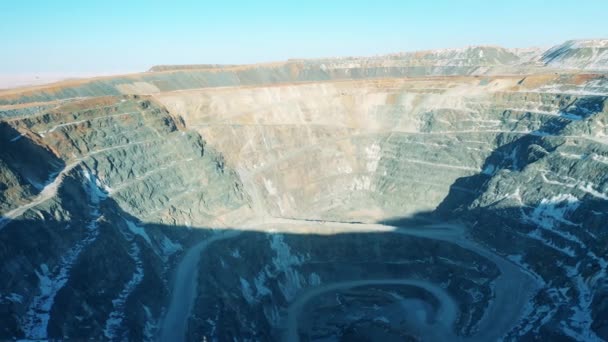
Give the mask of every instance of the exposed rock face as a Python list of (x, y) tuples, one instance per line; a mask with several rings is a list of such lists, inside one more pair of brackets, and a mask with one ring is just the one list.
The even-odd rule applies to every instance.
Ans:
[(356, 336), (374, 339), (473, 340), (565, 339), (584, 340), (608, 339), (607, 233), (608, 207), (608, 85), (605, 41), (575, 41), (548, 50), (475, 47), (362, 58), (299, 60), (257, 66), (160, 66), (147, 73), (0, 92), (0, 275), (0, 338), (53, 338), (129, 340), (177, 339), (202, 340), (350, 339)]
[(592, 70), (602, 70), (604, 71), (608, 69), (608, 41), (604, 40), (586, 40), (582, 41), (568, 41), (545, 52), (541, 59), (549, 66), (567, 69)]

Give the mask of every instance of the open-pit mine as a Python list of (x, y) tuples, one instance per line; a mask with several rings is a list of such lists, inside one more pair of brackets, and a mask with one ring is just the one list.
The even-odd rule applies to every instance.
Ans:
[(414, 52), (372, 57), (311, 59), (252, 65), (163, 65), (138, 74), (77, 80), (0, 91), (0, 339), (52, 340), (241, 341), (603, 341), (608, 335), (608, 40), (569, 41), (549, 49), (509, 49), (487, 46)]

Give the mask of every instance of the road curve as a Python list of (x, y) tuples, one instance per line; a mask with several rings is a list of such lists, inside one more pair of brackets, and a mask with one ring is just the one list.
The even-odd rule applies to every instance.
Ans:
[[(517, 323), (526, 304), (532, 296), (538, 285), (532, 276), (515, 264), (483, 247), (464, 236), (464, 227), (450, 226), (461, 233), (457, 236), (450, 234), (432, 235), (432, 229), (408, 228), (398, 228), (395, 233), (425, 237), (423, 231), (427, 231), (431, 234), (426, 237), (432, 238), (455, 244), (469, 250), (494, 263), (500, 271), (500, 275), (495, 280), (493, 291), (494, 297), (483, 317), (479, 322), (477, 328), (478, 333), (471, 337), (477, 341), (497, 341)], [(449, 225), (441, 225), (449, 228)]]
[(289, 305), (287, 312), (286, 332), (284, 337), (284, 341), (294, 342), (299, 341), (298, 330), (298, 318), (301, 311), (307, 302), (313, 298), (326, 292), (342, 289), (371, 285), (408, 285), (422, 288), (430, 293), (437, 298), (441, 305), (437, 314), (437, 324), (444, 326), (439, 330), (450, 331), (457, 317), (458, 312), (457, 305), (444, 289), (427, 281), (411, 279), (381, 279), (355, 280), (339, 282), (335, 282), (310, 288), (299, 294), (298, 298)]
[[(371, 232), (400, 234), (443, 241), (454, 244), (471, 251), (493, 262), (498, 268), (501, 274), (495, 279), (494, 297), (477, 327), (478, 333), (473, 335), (470, 340), (478, 340), (491, 341), (498, 340), (517, 323), (524, 307), (537, 285), (533, 278), (518, 266), (488, 250), (484, 247), (466, 238), (464, 226), (453, 224), (443, 224), (427, 225), (422, 228), (394, 227), (378, 224), (368, 224), (308, 221), (278, 218), (265, 218), (264, 220), (243, 226), (240, 230), (226, 230), (196, 244), (184, 256), (180, 262), (171, 282), (171, 300), (159, 331), (159, 341), (184, 341), (188, 319), (197, 295), (198, 262), (203, 251), (212, 243), (216, 241), (235, 237), (243, 231), (265, 231), (269, 233), (294, 233), (298, 234), (315, 233), (337, 234), (347, 232)], [(307, 301), (326, 291), (363, 285), (384, 284), (398, 284), (418, 286), (427, 290), (437, 297), (442, 304), (442, 315), (446, 315), (450, 323), (457, 314), (452, 314), (453, 300), (436, 285), (417, 279), (373, 279), (371, 280), (352, 280), (325, 284), (302, 291), (289, 306), (285, 335), (289, 341), (297, 341), (297, 316)], [(458, 338), (458, 340), (469, 340), (469, 338)]]
[(197, 284), (199, 269), (198, 265), (202, 252), (214, 242), (235, 237), (242, 232), (234, 230), (226, 230), (200, 242), (190, 248), (182, 258), (174, 275), (172, 280), (170, 304), (161, 324), (160, 328), (158, 341), (185, 341), (188, 319), (194, 303), (197, 297)]
[(44, 187), (39, 194), (34, 197), (32, 201), (7, 212), (0, 216), (0, 230), (6, 226), (10, 221), (20, 216), (28, 210), (56, 196), (58, 189), (61, 185), (67, 173), (80, 163), (76, 162), (68, 165), (56, 175), (52, 182), (51, 182)]
[[(496, 279), (493, 291), (494, 297), (484, 315), (477, 325), (477, 333), (470, 338), (476, 341), (493, 341), (498, 340), (506, 333), (517, 324), (524, 308), (538, 285), (532, 276), (510, 261), (490, 251), (486, 248), (469, 239), (465, 235), (466, 230), (464, 226), (456, 224), (442, 224), (425, 225), (424, 228), (394, 227), (391, 233), (400, 234), (443, 241), (457, 245), (493, 262), (501, 273)], [(315, 222), (284, 219), (277, 219), (275, 224), (284, 225), (331, 226), (336, 232), (340, 231), (347, 232), (351, 230), (372, 232), (374, 231), (388, 233), (387, 226), (379, 224), (370, 224), (327, 222)], [(279, 231), (291, 229), (275, 229)], [(401, 279), (406, 282), (411, 279)], [(297, 326), (295, 331), (297, 339)], [(299, 297), (294, 301), (300, 301)]]

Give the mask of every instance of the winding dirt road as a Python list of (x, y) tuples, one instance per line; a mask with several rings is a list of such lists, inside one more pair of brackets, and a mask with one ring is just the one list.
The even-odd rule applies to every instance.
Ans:
[(158, 341), (184, 341), (186, 336), (188, 319), (194, 303), (197, 297), (197, 293), (196, 289), (198, 284), (199, 264), (200, 257), (204, 250), (214, 242), (235, 237), (242, 232), (234, 230), (226, 230), (200, 242), (189, 249), (180, 262), (178, 266), (171, 282), (171, 300), (167, 311), (160, 327), (160, 331)]
[(44, 186), (38, 195), (35, 196), (31, 202), (22, 205), (14, 209), (3, 214), (0, 218), (0, 230), (6, 226), (10, 221), (15, 219), (20, 216), (28, 210), (56, 196), (58, 189), (67, 173), (80, 163), (80, 161), (68, 165), (54, 177), (53, 181)]
[(427, 291), (437, 298), (441, 304), (436, 316), (437, 325), (443, 325), (437, 328), (442, 331), (450, 331), (457, 317), (458, 311), (456, 302), (451, 298), (443, 288), (429, 282), (421, 280), (405, 279), (370, 279), (368, 280), (356, 280), (330, 283), (310, 288), (299, 294), (297, 299), (289, 305), (287, 315), (286, 332), (284, 337), (284, 341), (298, 341), (298, 318), (306, 303), (312, 299), (326, 292), (369, 285), (405, 285), (419, 287)]
[[(364, 232), (393, 233), (448, 242), (469, 250), (494, 263), (501, 273), (495, 280), (494, 297), (477, 327), (478, 333), (468, 339), (458, 339), (491, 341), (498, 340), (517, 323), (525, 306), (537, 285), (533, 278), (518, 266), (488, 250), (484, 247), (466, 238), (464, 226), (453, 224), (442, 224), (428, 225), (421, 228), (394, 227), (378, 224), (367, 224), (311, 221), (271, 218), (254, 224), (246, 225), (239, 231), (227, 230), (197, 244), (188, 251), (180, 262), (172, 281), (172, 291), (170, 306), (161, 324), (159, 341), (182, 341), (186, 335), (187, 323), (196, 295), (198, 268), (198, 262), (203, 252), (212, 242), (235, 237), (242, 231), (263, 231), (275, 233), (285, 233), (306, 234), (315, 233), (330, 234)], [(305, 289), (293, 301), (288, 308), (288, 314), (285, 330), (285, 339), (290, 342), (298, 340), (298, 316), (303, 307), (316, 296), (328, 291), (365, 285), (398, 284), (422, 287), (438, 298), (441, 305), (440, 315), (442, 321), (448, 322), (449, 328), (458, 315), (456, 303), (443, 289), (431, 283), (417, 279), (372, 279), (366, 280), (357, 279), (323, 284), (317, 287)], [(435, 337), (441, 330), (447, 335), (454, 337), (451, 329), (440, 330), (428, 332)]]
[[(491, 341), (498, 340), (517, 323), (525, 305), (531, 297), (537, 285), (533, 278), (513, 263), (489, 251), (465, 237), (465, 227), (454, 224), (437, 224), (426, 226), (422, 228), (412, 228), (402, 227), (394, 228), (393, 233), (438, 240), (452, 243), (469, 250), (492, 262), (497, 266), (501, 273), (495, 281), (494, 298), (483, 317), (478, 324), (478, 333), (469, 338), (476, 341)], [(297, 313), (302, 309), (292, 310), (291, 305), (287, 312), (296, 316), (288, 318), (286, 327), (288, 339), (285, 341), (297, 341)], [(367, 227), (372, 231), (386, 231), (386, 226), (375, 224), (365, 224), (331, 223), (331, 225), (346, 228), (354, 225)], [(449, 305), (446, 296), (438, 296), (438, 291), (431, 291), (426, 282), (422, 288), (434, 294), (443, 305)], [(305, 296), (306, 302), (314, 297), (304, 292), (293, 302), (300, 308), (307, 303), (301, 301), (300, 296)], [(404, 279), (390, 279), (386, 284), (402, 281), (404, 285), (408, 282), (416, 282), (420, 280)], [(319, 294), (331, 290), (332, 284), (343, 284), (341, 283), (330, 283), (319, 286), (329, 289), (311, 293)], [(455, 340), (453, 335), (442, 337)], [(297, 220), (291, 224), (298, 224)], [(458, 339), (463, 341), (468, 339)]]
[(56, 197), (58, 190), (61, 186), (64, 179), (70, 171), (81, 164), (85, 160), (90, 157), (113, 150), (124, 148), (128, 146), (143, 144), (154, 141), (152, 140), (145, 140), (141, 141), (135, 142), (105, 148), (94, 151), (75, 159), (64, 167), (60, 172), (53, 176), (53, 180), (44, 186), (44, 187), (31, 201), (0, 215), (0, 230), (1, 230), (12, 221), (24, 214), (28, 210)]

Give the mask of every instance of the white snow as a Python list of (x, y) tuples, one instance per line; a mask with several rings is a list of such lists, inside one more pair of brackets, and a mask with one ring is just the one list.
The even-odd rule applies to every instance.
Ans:
[(382, 322), (388, 324), (390, 324), (390, 321), (384, 316), (379, 316), (374, 318), (374, 321)]
[(283, 273), (285, 277), (285, 282), (279, 282), (279, 288), (287, 301), (291, 301), (303, 286), (305, 281), (298, 271), (293, 268), (293, 266), (297, 266), (302, 264), (306, 260), (303, 256), (292, 254), (289, 246), (284, 241), (283, 234), (272, 234), (270, 241), (270, 246), (273, 251), (275, 251), (276, 255), (272, 260), (276, 273)]
[(274, 186), (271, 180), (264, 178), (263, 181), (265, 188), (268, 193), (268, 194), (272, 196), (277, 194), (277, 190)]
[(152, 341), (156, 339), (156, 333), (158, 329), (156, 320), (154, 318), (150, 310), (147, 306), (143, 305), (144, 310), (146, 317), (146, 322), (144, 326), (143, 333), (145, 342), (146, 341)]
[(518, 336), (522, 336), (533, 330), (538, 333), (540, 327), (547, 323), (557, 312), (557, 308), (550, 306), (546, 305), (542, 305), (536, 306), (532, 302), (528, 302), (525, 307), (523, 313), (522, 317), (526, 317), (522, 321), (525, 325), (521, 326), (518, 332)]
[(541, 242), (545, 245), (555, 250), (565, 254), (571, 257), (575, 257), (576, 255), (575, 251), (569, 246), (565, 247), (561, 247), (557, 245), (552, 241), (548, 239), (543, 236), (542, 230), (538, 229), (536, 229), (527, 234), (527, 236), (533, 239), (537, 240)]
[(535, 280), (539, 286), (540, 287), (544, 286), (545, 285), (545, 281), (544, 280), (541, 276), (536, 273), (530, 265), (523, 261), (523, 256), (521, 255), (508, 255), (507, 258), (508, 259), (519, 266), (530, 274)]
[(495, 170), (495, 166), (492, 164), (488, 164), (481, 173), (488, 175), (493, 175)]
[(370, 177), (366, 175), (359, 175), (361, 176), (353, 177), (352, 184), (350, 185), (350, 189), (353, 190), (371, 190), (372, 188), (372, 182)]
[(516, 191), (512, 194), (508, 194), (505, 198), (513, 199), (515, 201), (521, 206), (519, 207), (524, 207), (525, 205), (521, 196), (521, 191), (519, 187), (518, 187), (514, 190)]
[(89, 201), (90, 213), (90, 221), (86, 228), (86, 234), (84, 238), (78, 242), (63, 255), (55, 267), (51, 271), (46, 264), (42, 264), (35, 272), (39, 280), (39, 294), (34, 297), (25, 315), (22, 325), (22, 329), (28, 339), (45, 339), (47, 336), (47, 328), (50, 317), (50, 312), (57, 294), (69, 279), (69, 274), (75, 262), (83, 250), (95, 241), (99, 233), (98, 228), (98, 221), (101, 216), (99, 209), (100, 201), (106, 198), (106, 194), (100, 189), (97, 177), (85, 168), (82, 173), (87, 182), (85, 185)]
[(578, 198), (570, 194), (560, 194), (547, 199), (548, 198), (543, 198), (533, 211), (529, 217), (530, 221), (545, 229), (552, 230), (560, 224), (565, 224), (573, 226), (577, 225), (566, 218), (579, 207), (580, 203)]
[(604, 164), (608, 164), (608, 157), (601, 155), (597, 155), (599, 154), (592, 153), (591, 156), (592, 160), (594, 160)]
[(243, 278), (240, 279), (241, 286), (241, 290), (246, 301), (250, 304), (257, 302), (264, 296), (271, 296), (273, 293), (266, 284), (267, 279), (276, 279), (280, 275), (284, 275), (284, 281), (277, 281), (279, 289), (286, 300), (289, 301), (293, 299), (300, 289), (308, 285), (315, 286), (321, 284), (321, 279), (316, 273), (312, 273), (307, 277), (299, 273), (294, 267), (300, 265), (307, 260), (308, 257), (292, 254), (289, 246), (284, 242), (284, 238), (282, 234), (273, 234), (269, 239), (271, 249), (276, 253), (270, 264), (265, 266), (253, 279), (253, 288), (250, 282)]
[(608, 200), (608, 195), (605, 194), (594, 189), (594, 184), (590, 182), (580, 182), (578, 185), (578, 189), (589, 194), (593, 196), (604, 200)]
[(0, 303), (6, 302), (9, 301), (15, 303), (22, 303), (23, 299), (23, 296), (16, 293), (10, 293), (10, 294), (2, 296), (0, 296)]
[(251, 305), (256, 302), (256, 299), (255, 299), (250, 286), (249, 282), (245, 279), (241, 277), (240, 276), (241, 291), (244, 298), (247, 302), (247, 303)]
[(177, 252), (183, 250), (183, 247), (178, 243), (176, 243), (171, 240), (166, 236), (163, 235), (163, 237), (160, 244), (163, 256), (165, 261), (172, 255)]
[(321, 284), (321, 279), (319, 275), (313, 272), (309, 276), (309, 284), (312, 286), (317, 286)]
[[(73, 163), (68, 165), (56, 175), (56, 177), (46, 184), (37, 196), (30, 202), (20, 206), (8, 212), (4, 213), (3, 217), (0, 217), (0, 229), (7, 225), (10, 221), (21, 215), (30, 209), (54, 197), (59, 187), (62, 183), (64, 176), (75, 167), (79, 164), (77, 163)], [(85, 176), (89, 173), (86, 170)]]
[[(98, 205), (102, 199), (107, 198), (107, 193), (103, 190), (104, 186), (94, 173), (84, 168), (83, 173), (87, 181), (87, 192), (89, 196), (90, 200), (93, 205)], [(97, 211), (98, 208), (94, 209)]]
[(564, 152), (558, 152), (559, 155), (566, 158), (580, 160), (585, 158), (586, 156), (587, 155), (581, 154), (566, 153)]
[(565, 118), (574, 121), (578, 121), (583, 120), (581, 116), (561, 111), (550, 111), (539, 109), (539, 107), (534, 108), (507, 108), (505, 109), (514, 112), (519, 112), (535, 114), (542, 115), (553, 116)]
[(81, 124), (87, 122), (92, 122), (96, 120), (100, 120), (109, 118), (114, 117), (130, 115), (135, 114), (141, 114), (141, 112), (137, 111), (133, 111), (135, 112), (128, 112), (108, 115), (106, 116), (101, 116), (93, 118), (88, 118), (88, 119), (70, 122), (68, 122), (56, 125), (47, 130), (38, 132), (38, 134), (43, 135), (49, 133), (51, 133), (60, 128)]
[(230, 254), (232, 257), (237, 259), (241, 258), (240, 251), (238, 248), (236, 248), (230, 252)]
[(151, 245), (151, 240), (144, 228), (139, 226), (133, 222), (129, 220), (125, 220), (126, 223), (131, 232), (135, 235), (138, 235), (145, 239), (147, 243)]
[(260, 272), (254, 279), (254, 285), (257, 293), (256, 297), (259, 298), (266, 295), (270, 295), (272, 294), (271, 290), (267, 287), (266, 288), (265, 282), (267, 278), (265, 272)]
[(572, 47), (575, 48), (608, 48), (608, 39), (582, 39), (580, 40), (576, 40), (570, 41)]
[(528, 234), (528, 236), (542, 242), (546, 245), (554, 249), (573, 257), (576, 255), (574, 249), (569, 246), (565, 247), (561, 247), (543, 236), (542, 230), (546, 230), (558, 235), (563, 238), (578, 245), (583, 248), (586, 247), (583, 242), (574, 235), (560, 228), (564, 225), (573, 226), (579, 226), (566, 218), (579, 207), (580, 201), (574, 196), (570, 194), (559, 194), (548, 199), (544, 198), (534, 209), (530, 215), (523, 217), (529, 222), (535, 224), (537, 228)]
[(131, 278), (124, 286), (118, 297), (112, 301), (113, 306), (113, 310), (106, 321), (103, 335), (109, 339), (123, 339), (125, 336), (118, 336), (119, 332), (120, 332), (125, 315), (126, 304), (127, 300), (136, 287), (140, 284), (143, 279), (144, 275), (143, 261), (141, 259), (141, 251), (133, 236), (138, 235), (139, 230), (135, 229), (135, 233), (130, 224), (134, 225), (130, 220), (125, 220), (131, 234), (123, 232), (123, 234), (130, 243), (129, 255), (135, 263), (135, 270)]
[(588, 82), (586, 85), (573, 87), (570, 85), (556, 85), (556, 84), (545, 86), (539, 87), (538, 89), (528, 90), (525, 92), (535, 93), (556, 94), (590, 96), (606, 96), (606, 90), (608, 87), (599, 83)]
[(585, 181), (577, 180), (573, 178), (569, 177), (558, 176), (560, 180), (549, 179), (546, 175), (552, 173), (547, 170), (541, 170), (540, 172), (543, 182), (550, 184), (557, 185), (569, 188), (575, 188), (588, 194), (594, 197), (599, 198), (604, 200), (608, 200), (608, 195), (595, 189), (595, 183)]
[[(207, 319), (206, 322), (207, 323), (210, 325), (211, 329), (211, 330), (209, 333), (212, 339), (212, 341), (216, 341), (216, 339), (214, 337), (217, 329), (217, 325), (216, 321), (217, 321), (219, 317), (219, 313), (216, 313), (215, 321), (211, 319)], [(207, 340), (202, 340), (205, 341)]]
[(567, 322), (562, 321), (561, 327), (564, 333), (576, 340), (581, 341), (603, 341), (600, 337), (595, 334), (591, 327), (593, 320), (591, 312), (591, 306), (594, 294), (588, 283), (580, 272), (579, 273), (580, 262), (574, 267), (568, 266), (564, 266), (565, 269), (569, 278), (574, 280), (575, 287), (578, 294), (577, 305), (571, 307), (573, 314)]
[(373, 143), (372, 145), (365, 147), (366, 159), (367, 160), (366, 167), (368, 172), (375, 172), (377, 168), (379, 161), (381, 157), (381, 148), (379, 144), (377, 143)]
[(23, 134), (19, 134), (21, 135), (18, 135), (10, 140), (11, 143), (14, 142), (18, 141), (20, 139), (25, 135)]
[(349, 174), (353, 173), (353, 168), (349, 165), (347, 161), (343, 159), (340, 159), (336, 160), (336, 168), (339, 174)]

